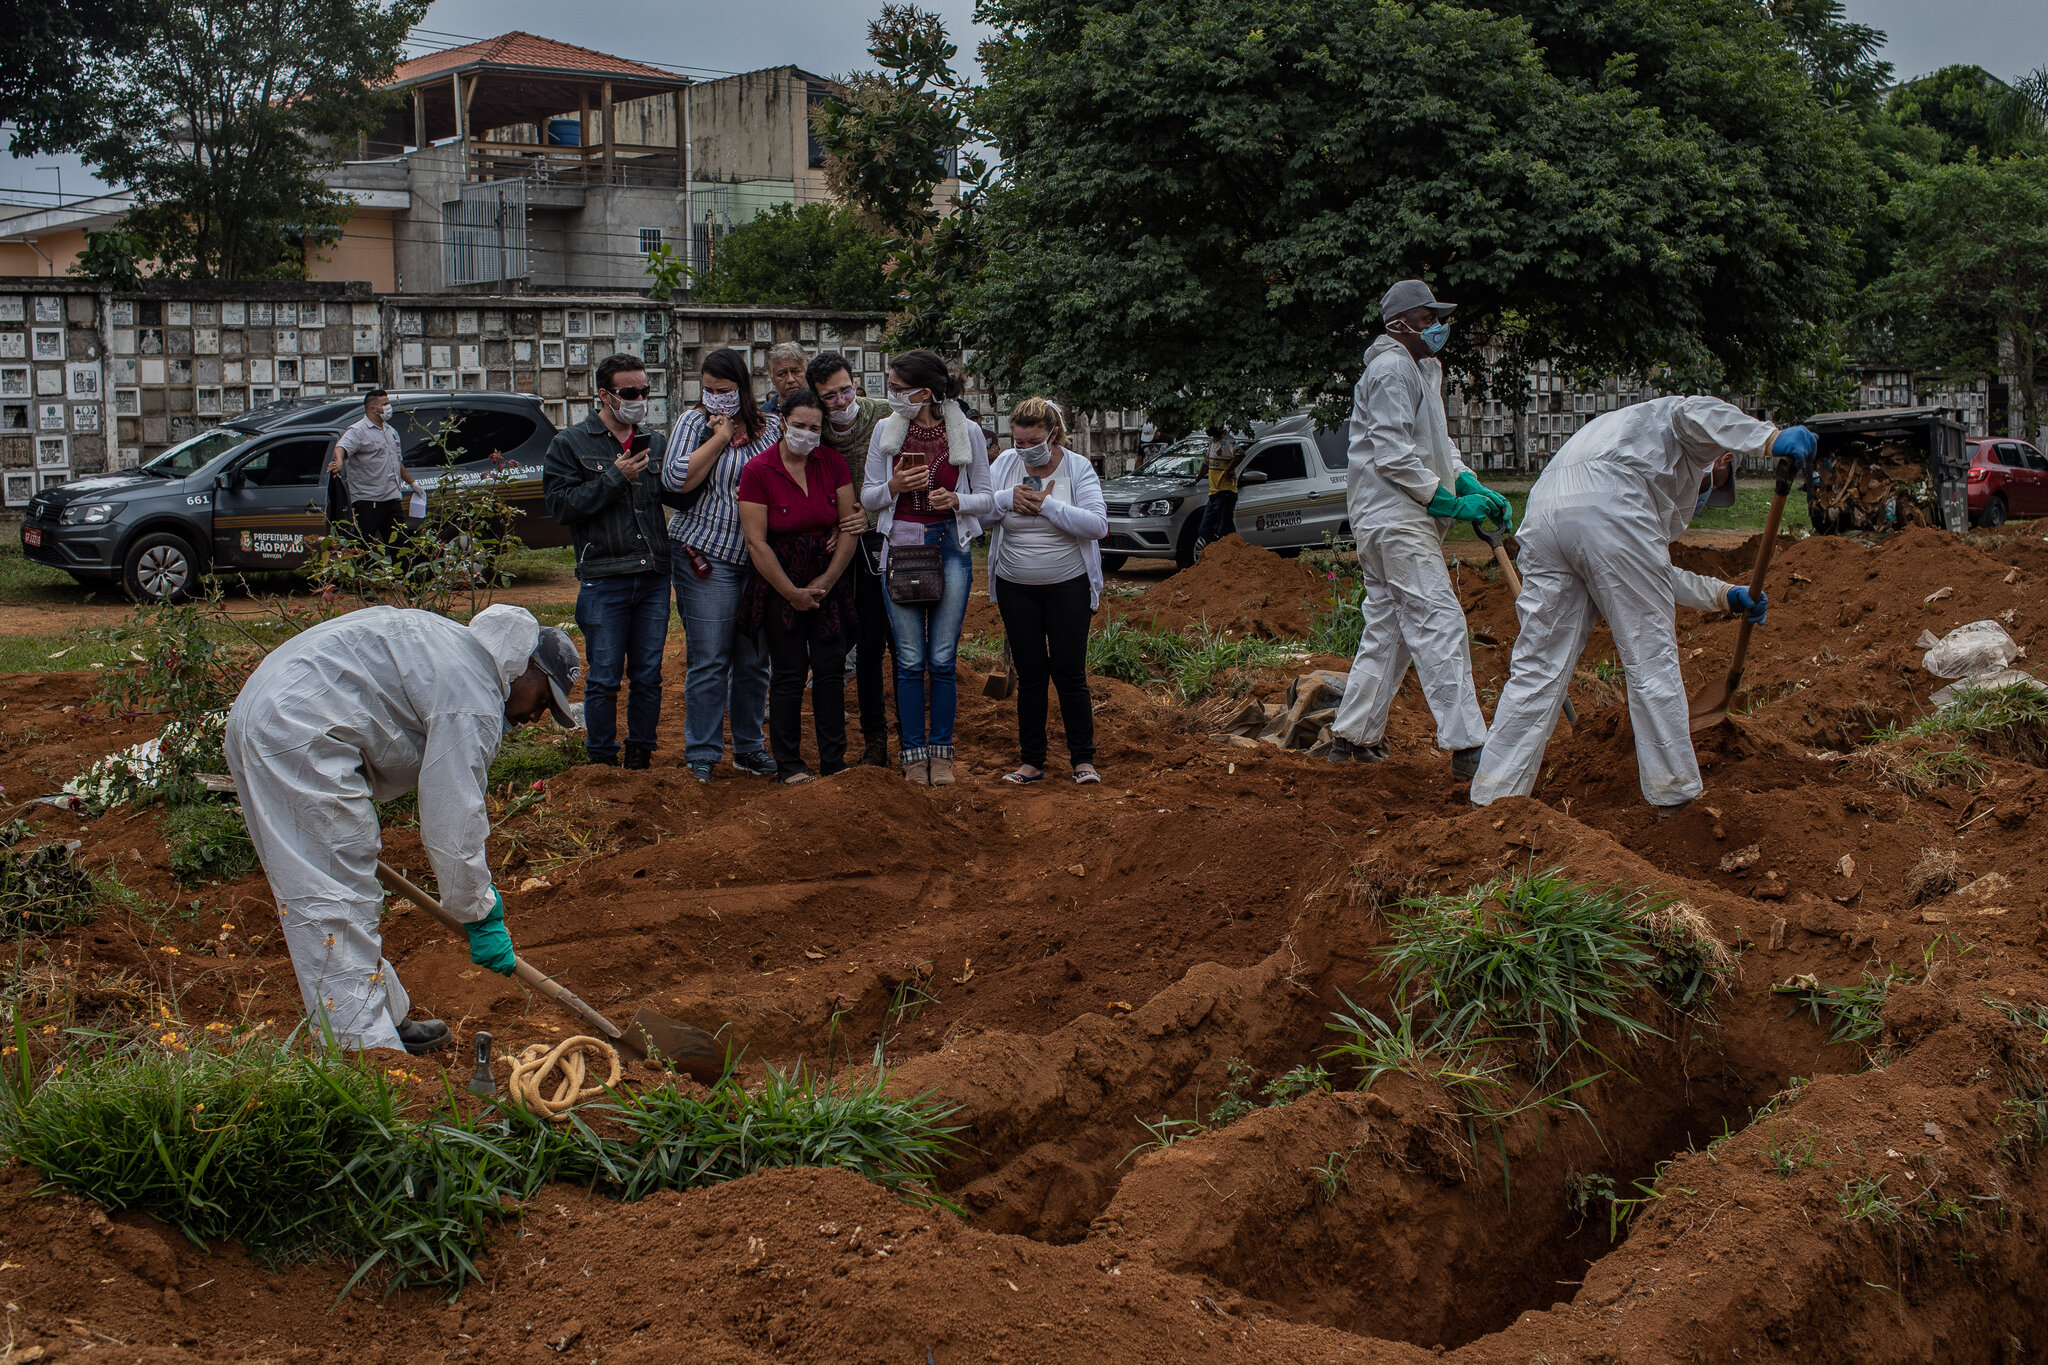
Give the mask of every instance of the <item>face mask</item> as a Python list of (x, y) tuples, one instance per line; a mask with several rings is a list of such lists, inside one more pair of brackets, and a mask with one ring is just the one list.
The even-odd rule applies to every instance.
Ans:
[(703, 403), (706, 409), (714, 415), (725, 416), (734, 416), (740, 411), (740, 395), (736, 389), (728, 392), (704, 392)]
[(1418, 334), (1432, 354), (1440, 352), (1446, 344), (1450, 333), (1450, 323), (1446, 321), (1439, 321), (1424, 329)]
[(793, 427), (784, 430), (781, 440), (785, 450), (800, 456), (807, 455), (817, 448), (820, 440), (820, 433)]
[(1016, 451), (1029, 467), (1038, 467), (1049, 461), (1051, 448), (1049, 441), (1042, 441), (1029, 447), (1017, 447)]
[(646, 420), (649, 405), (647, 399), (637, 400), (618, 400), (615, 405), (615, 416), (620, 422), (630, 425), (637, 425)]
[(891, 391), (886, 395), (892, 411), (895, 416), (907, 419), (911, 418), (925, 405), (924, 400), (915, 399), (908, 395)]
[(827, 416), (834, 428), (842, 430), (853, 426), (858, 417), (858, 404), (850, 394), (843, 407), (833, 408), (828, 406)]

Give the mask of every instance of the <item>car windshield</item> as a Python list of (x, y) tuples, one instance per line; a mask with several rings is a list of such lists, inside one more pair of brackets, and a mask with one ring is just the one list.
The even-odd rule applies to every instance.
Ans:
[(1187, 481), (1201, 477), (1205, 470), (1207, 454), (1206, 438), (1189, 438), (1166, 450), (1153, 455), (1142, 464), (1137, 472), (1140, 476)]
[(219, 426), (175, 446), (141, 467), (143, 472), (163, 477), (180, 478), (191, 475), (219, 456), (252, 440), (250, 433)]

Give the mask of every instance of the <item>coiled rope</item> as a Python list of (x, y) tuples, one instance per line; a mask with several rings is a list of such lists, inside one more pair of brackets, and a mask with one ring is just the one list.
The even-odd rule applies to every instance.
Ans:
[[(581, 1035), (567, 1038), (551, 1047), (545, 1043), (529, 1045), (516, 1058), (506, 1055), (511, 1069), (507, 1087), (514, 1102), (551, 1120), (560, 1120), (572, 1106), (601, 1096), (607, 1087), (615, 1086), (623, 1075), (618, 1050), (603, 1039)], [(604, 1082), (585, 1085), (586, 1076), (595, 1071), (594, 1062), (600, 1062), (608, 1069)]]

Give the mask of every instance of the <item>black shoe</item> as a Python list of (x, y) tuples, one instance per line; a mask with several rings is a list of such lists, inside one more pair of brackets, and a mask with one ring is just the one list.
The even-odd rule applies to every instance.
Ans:
[(773, 777), (779, 772), (775, 761), (764, 751), (754, 751), (749, 753), (736, 753), (732, 760), (733, 766), (743, 773), (760, 777)]
[(397, 1032), (406, 1052), (413, 1055), (425, 1055), (439, 1050), (447, 1045), (450, 1039), (450, 1030), (444, 1022), (438, 1019), (418, 1020), (408, 1019), (397, 1024)]
[(1658, 820), (1668, 820), (1674, 818), (1683, 811), (1691, 804), (1691, 799), (1668, 805), (1662, 805), (1654, 807)]
[(651, 765), (651, 750), (645, 747), (628, 745), (623, 751), (622, 762), (623, 768), (629, 770), (648, 770)]
[(1483, 744), (1453, 751), (1451, 761), (1451, 770), (1454, 781), (1469, 782), (1478, 771), (1483, 753)]
[(876, 736), (865, 739), (863, 752), (858, 764), (862, 766), (890, 767), (890, 763), (886, 736)]
[(589, 764), (603, 766), (619, 766), (619, 760), (616, 754), (600, 756), (586, 752), (586, 760)]
[(1339, 737), (1333, 737), (1332, 746), (1326, 761), (1333, 764), (1348, 761), (1371, 763), (1385, 762), (1389, 755), (1388, 745), (1383, 741), (1371, 744), (1356, 744)]

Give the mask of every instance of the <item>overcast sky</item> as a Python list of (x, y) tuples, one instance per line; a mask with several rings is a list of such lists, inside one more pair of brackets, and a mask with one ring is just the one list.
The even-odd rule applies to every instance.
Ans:
[[(794, 0), (749, 0), (728, 10), (703, 5), (686, 21), (647, 17), (647, 7), (628, 5), (562, 7), (558, 0), (435, 0), (423, 27), (439, 47), (516, 28), (634, 58), (688, 68), (690, 74), (707, 75), (792, 63), (823, 74), (836, 74), (866, 65), (865, 25), (880, 4)], [(1885, 55), (1904, 79), (1947, 65), (1974, 62), (2007, 79), (2048, 64), (2048, 0), (1846, 0), (1850, 17), (1888, 33)], [(61, 162), (63, 195), (69, 200), (96, 187), (75, 158), (0, 159), (0, 198), (49, 203), (58, 187), (58, 176), (47, 167)], [(970, 62), (973, 48), (972, 0), (919, 0), (944, 16)]]

